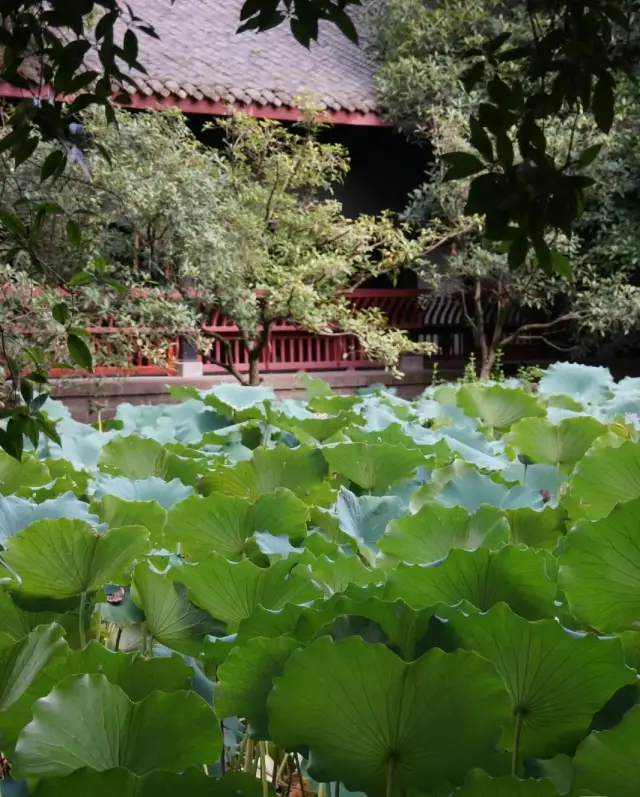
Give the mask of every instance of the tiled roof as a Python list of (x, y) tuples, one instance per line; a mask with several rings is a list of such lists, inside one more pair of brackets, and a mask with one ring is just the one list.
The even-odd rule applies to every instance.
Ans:
[(354, 45), (333, 25), (321, 22), (319, 40), (311, 45), (310, 51), (295, 41), (287, 24), (260, 34), (252, 32), (236, 33), (242, 0), (175, 0), (172, 6), (169, 0), (129, 0), (134, 12), (155, 28), (160, 40), (139, 33), (139, 59), (149, 74), (132, 73), (140, 93), (148, 96), (263, 105), (294, 108), (300, 96), (310, 96), (329, 110), (367, 113), (375, 110), (373, 87), (374, 64), (365, 48)]

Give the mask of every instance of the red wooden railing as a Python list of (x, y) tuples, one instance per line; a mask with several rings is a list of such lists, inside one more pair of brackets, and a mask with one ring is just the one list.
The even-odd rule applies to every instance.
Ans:
[[(409, 332), (414, 339), (433, 342), (439, 347), (442, 359), (467, 358), (473, 349), (473, 341), (457, 298), (435, 296), (428, 299), (429, 290), (409, 289), (358, 289), (347, 295), (357, 309), (377, 307), (386, 315), (390, 326)], [(89, 329), (94, 353), (94, 374), (99, 377), (142, 375), (175, 375), (181, 338), (164, 336), (160, 329), (119, 327), (116, 318), (110, 317)], [(356, 338), (349, 336), (324, 336), (304, 331), (294, 324), (284, 322), (273, 326), (268, 347), (263, 350), (260, 360), (260, 372), (280, 372), (306, 370), (339, 370), (349, 368), (373, 368), (378, 364), (366, 358)], [(248, 371), (248, 356), (237, 325), (216, 310), (202, 325), (203, 332), (219, 335), (231, 348), (234, 364), (239, 371)], [(204, 374), (224, 373), (225, 369), (218, 364), (225, 359), (227, 346), (219, 340), (212, 339), (209, 353), (201, 355)], [(153, 347), (154, 355), (151, 360), (145, 356), (143, 348), (127, 346), (125, 351), (120, 352), (117, 339), (123, 335), (147, 335), (146, 351)], [(78, 374), (76, 370), (54, 369), (49, 373), (54, 377)]]
[[(348, 368), (376, 367), (376, 363), (365, 357), (356, 338), (349, 336), (324, 336), (306, 332), (294, 324), (283, 322), (272, 327), (269, 345), (263, 350), (260, 360), (261, 371), (268, 372), (307, 370), (338, 370)], [(350, 300), (357, 309), (378, 308), (387, 316), (390, 325), (403, 330), (421, 330), (424, 326), (425, 310), (418, 304), (418, 299), (429, 291), (412, 289), (359, 289), (348, 294)], [(238, 327), (216, 310), (209, 320), (203, 324), (203, 331), (221, 335), (232, 347), (234, 365), (241, 371), (248, 370), (248, 355), (243, 345)], [(205, 374), (225, 372), (218, 363), (224, 359), (225, 344), (214, 340), (210, 354), (203, 357), (203, 370)]]

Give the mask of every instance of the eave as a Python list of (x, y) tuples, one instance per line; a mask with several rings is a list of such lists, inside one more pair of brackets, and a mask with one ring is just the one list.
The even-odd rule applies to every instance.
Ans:
[[(124, 106), (135, 109), (177, 108), (186, 114), (217, 116), (225, 116), (237, 111), (259, 118), (272, 119), (282, 121), (298, 121), (303, 114), (299, 109), (283, 105), (276, 105), (253, 103), (228, 103), (203, 99), (184, 98), (174, 95), (162, 96), (154, 95), (148, 96), (142, 93), (136, 93), (131, 96), (131, 102)], [(373, 127), (390, 127), (391, 123), (378, 113), (327, 109), (322, 112), (322, 119), (331, 124)], [(0, 82), (0, 97), (15, 99), (27, 99), (36, 96), (38, 91), (19, 88), (5, 82)]]

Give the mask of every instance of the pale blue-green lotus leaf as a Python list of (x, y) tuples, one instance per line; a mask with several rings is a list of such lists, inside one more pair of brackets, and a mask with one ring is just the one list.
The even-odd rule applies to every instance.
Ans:
[(561, 487), (567, 481), (567, 476), (555, 467), (548, 465), (530, 465), (526, 467), (523, 463), (514, 460), (508, 468), (501, 473), (501, 477), (507, 482), (514, 482), (526, 487), (539, 494), (543, 491), (547, 496), (547, 502), (553, 506), (557, 505)]
[(640, 377), (630, 377), (628, 375), (615, 384), (614, 392), (616, 395), (622, 393), (633, 393), (640, 394)]
[(125, 434), (129, 432), (152, 438), (162, 443), (177, 441), (187, 443), (199, 442), (205, 433), (223, 428), (228, 425), (228, 419), (208, 409), (201, 401), (190, 399), (179, 404), (143, 405), (119, 404), (116, 413), (116, 418), (124, 423), (122, 432)]
[(307, 408), (307, 402), (301, 399), (292, 398), (286, 398), (284, 399), (280, 399), (277, 406), (278, 412), (292, 418), (302, 419), (303, 418), (316, 415)]
[(251, 418), (266, 417), (265, 402), (276, 402), (276, 396), (273, 388), (258, 386), (245, 386), (234, 383), (225, 383), (208, 390), (200, 392), (200, 397), (203, 402), (225, 416), (239, 420)]
[(64, 459), (68, 461), (77, 469), (92, 471), (97, 469), (97, 463), (103, 447), (113, 437), (117, 434), (116, 430), (100, 432), (89, 425), (78, 422), (70, 418), (63, 418), (56, 426), (61, 439), (61, 446), (42, 435), (37, 449), (41, 458)]
[(187, 496), (194, 493), (193, 488), (185, 485), (177, 478), (167, 482), (157, 477), (134, 480), (118, 476), (114, 477), (104, 474), (99, 474), (93, 484), (93, 495), (97, 500), (106, 495), (115, 495), (125, 500), (134, 501), (157, 501), (163, 508), (168, 509)]
[(585, 411), (579, 411), (558, 407), (549, 406), (547, 409), (547, 420), (553, 424), (557, 424), (564, 420), (570, 418), (582, 417), (590, 415)]
[(364, 429), (368, 431), (380, 431), (395, 423), (399, 423), (399, 418), (391, 408), (374, 400), (371, 400), (362, 405), (361, 414), (365, 421)]
[(271, 558), (276, 559), (286, 559), (292, 554), (302, 554), (304, 549), (292, 546), (287, 535), (274, 535), (269, 532), (255, 532), (254, 537), (258, 547), (261, 552)]
[[(439, 426), (451, 425), (458, 427), (462, 426), (473, 429), (477, 428), (477, 420), (465, 414), (463, 410), (453, 404), (448, 404), (442, 403), (432, 398), (425, 397), (416, 401), (414, 408), (419, 422), (422, 423), (433, 421)], [(455, 403), (455, 396), (453, 400)]]
[(68, 492), (56, 498), (44, 501), (40, 505), (15, 496), (0, 497), (0, 545), (3, 545), (5, 540), (38, 520), (66, 518), (83, 520), (97, 527), (101, 524), (99, 518), (94, 514), (90, 513), (88, 504), (79, 500), (73, 493)]
[(466, 426), (442, 426), (436, 432), (413, 423), (408, 423), (404, 425), (404, 430), (418, 446), (432, 446), (435, 451), (438, 444), (444, 444), (452, 456), (456, 454), (463, 459), (476, 465), (484, 470), (503, 470), (510, 462), (505, 456), (501, 456), (505, 446), (496, 441), (490, 441), (480, 432), (473, 428)]
[(71, 414), (67, 406), (62, 402), (48, 397), (41, 409), (46, 412), (50, 420), (57, 421), (64, 419), (71, 419)]
[(434, 500), (445, 506), (462, 506), (471, 512), (475, 512), (483, 503), (507, 509), (515, 509), (523, 507), (542, 508), (543, 504), (543, 499), (539, 492), (527, 486), (519, 486), (510, 488), (503, 484), (495, 482), (489, 476), (473, 471), (462, 476), (453, 478), (445, 484), (441, 491), (435, 495)]
[(561, 394), (570, 396), (581, 402), (602, 403), (612, 395), (614, 387), (614, 380), (608, 368), (582, 365), (583, 364), (565, 362), (551, 364), (539, 381), (539, 394), (544, 398)]
[(613, 421), (618, 415), (638, 414), (640, 411), (640, 393), (631, 394), (620, 393), (616, 395), (610, 400), (606, 402), (596, 409), (595, 413), (599, 419)]
[(499, 442), (487, 440), (483, 434), (468, 427), (461, 427), (452, 425), (443, 427), (439, 430), (440, 438), (444, 440), (452, 452), (456, 453), (465, 460), (474, 464), (484, 470), (500, 471), (506, 468), (509, 462), (504, 453), (504, 445)]
[(383, 534), (389, 522), (407, 513), (407, 503), (399, 496), (357, 496), (343, 486), (339, 493), (335, 511), (337, 516), (340, 530), (349, 537), (356, 541), (358, 545), (363, 544), (372, 550), (377, 552), (377, 543)]

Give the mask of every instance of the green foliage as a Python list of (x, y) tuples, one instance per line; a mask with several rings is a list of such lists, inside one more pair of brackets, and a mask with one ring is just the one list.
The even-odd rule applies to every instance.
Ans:
[[(451, 192), (463, 200), (467, 217), (477, 217), (487, 238), (502, 244), (512, 267), (522, 267), (529, 253), (545, 272), (569, 276), (570, 266), (554, 234), (569, 236), (583, 210), (585, 190), (594, 184), (585, 171), (597, 157), (603, 142), (593, 135), (609, 133), (615, 120), (616, 98), (625, 94), (625, 81), (637, 63), (635, 6), (630, 2), (610, 3), (604, 9), (595, 3), (582, 3), (577, 12), (571, 3), (512, 4), (500, 2), (466, 4), (453, 10), (446, 4), (417, 0), (407, 3), (392, 1), (382, 5), (383, 27), (379, 42), (384, 64), (381, 77), (382, 94), (394, 114), (409, 129), (433, 135), (441, 180), (465, 181)], [(557, 132), (566, 128), (564, 142), (558, 147)], [(593, 56), (574, 59), (577, 50)]]
[[(16, 174), (8, 157), (0, 152), (0, 179), (5, 204), (15, 210), (13, 222), (0, 237), (0, 248), (9, 263), (0, 276), (8, 284), (0, 311), (3, 355), (11, 367), (3, 389), (11, 423), (0, 429), (0, 444), (15, 457), (21, 456), (22, 431), (34, 441), (41, 431), (55, 438), (55, 430), (38, 411), (46, 399), (46, 374), (52, 361), (63, 367), (127, 366), (132, 350), (140, 350), (150, 362), (166, 361), (167, 346), (179, 335), (188, 335), (195, 347), (208, 353), (221, 338), (208, 326), (212, 312), (219, 311), (237, 324), (250, 362), (249, 374), (239, 372), (229, 343), (223, 341), (220, 363), (242, 383), (259, 383), (259, 362), (274, 324), (285, 320), (317, 333), (345, 337), (345, 346), (359, 345), (365, 354), (395, 370), (405, 351), (431, 352), (434, 346), (414, 342), (403, 332), (388, 328), (385, 317), (375, 310), (355, 310), (344, 294), (372, 276), (392, 274), (419, 257), (428, 235), (414, 239), (390, 217), (346, 219), (338, 202), (322, 198), (349, 170), (347, 153), (341, 146), (319, 143), (316, 124), (306, 119), (292, 131), (279, 123), (238, 116), (221, 122), (228, 145), (223, 155), (198, 143), (180, 112), (151, 112), (138, 115), (117, 111), (118, 126), (108, 125), (96, 112), (83, 115), (83, 161), (70, 166), (56, 181), (41, 181), (40, 173), (50, 145), (38, 149)], [(116, 319), (107, 343), (89, 341), (82, 329), (102, 324), (106, 318)], [(219, 414), (234, 408), (234, 386), (211, 395), (211, 405)], [(318, 434), (318, 425), (309, 424), (309, 435)], [(61, 283), (66, 291), (65, 301), (59, 301)]]
[[(87, 142), (78, 115), (92, 106), (103, 108), (107, 124), (113, 125), (117, 119), (114, 103), (128, 105), (137, 86), (131, 72), (147, 73), (138, 59), (140, 35), (158, 38), (156, 31), (127, 4), (123, 5), (114, 0), (90, 0), (79, 4), (71, 0), (34, 1), (2, 0), (0, 7), (3, 28), (0, 79), (18, 91), (25, 98), (1, 116), (9, 121), (0, 142), (0, 151), (5, 167), (10, 163), (11, 182), (19, 192), (20, 213), (3, 179), (0, 230), (13, 238), (6, 263), (24, 252), (27, 267), (26, 282), (45, 273), (54, 288), (74, 288), (72, 302), (61, 301), (58, 292), (33, 302), (39, 291), (27, 293), (24, 305), (3, 290), (0, 355), (11, 376), (8, 386), (0, 379), (0, 407), (8, 425), (0, 430), (0, 448), (20, 460), (24, 434), (36, 445), (41, 433), (58, 443), (56, 430), (39, 410), (46, 398), (47, 370), (51, 363), (69, 358), (74, 365), (91, 372), (94, 354), (84, 337), (87, 324), (77, 325), (76, 290), (93, 284), (125, 293), (123, 285), (108, 274), (103, 249), (88, 262), (74, 264), (75, 258), (63, 258), (64, 270), (42, 260), (37, 250), (48, 237), (46, 229), (54, 217), (72, 250), (83, 248), (84, 227), (94, 211), (86, 200), (76, 215), (55, 201), (37, 199), (43, 187), (52, 188), (64, 174), (68, 182), (67, 167), (75, 164), (90, 183), (91, 172), (82, 149)], [(263, 0), (245, 0), (240, 13), (240, 30), (266, 31), (288, 20), (294, 38), (307, 47), (318, 38), (318, 24), (322, 19), (334, 23), (345, 36), (357, 43), (357, 32), (345, 8), (355, 0), (300, 0), (275, 3)], [(44, 343), (36, 341), (24, 355), (29, 368), (21, 369), (22, 351), (18, 358), (7, 344), (11, 336), (21, 337), (14, 324), (27, 328), (29, 315), (41, 332), (39, 307), (50, 311), (54, 329), (43, 333)], [(30, 178), (38, 187), (30, 191), (13, 172), (31, 159), (35, 152), (37, 159)], [(65, 338), (64, 355), (60, 357), (50, 351), (54, 338)], [(78, 303), (95, 312), (100, 292)], [(370, 319), (382, 336), (383, 321), (374, 314)], [(99, 140), (94, 147), (109, 161), (109, 152)], [(164, 302), (164, 319), (177, 319)], [(193, 181), (192, 190), (201, 183)], [(195, 328), (191, 323), (181, 329)]]
[[(405, 218), (426, 227), (443, 224), (450, 232), (449, 245), (420, 269), (421, 276), (436, 291), (460, 301), (480, 356), (480, 378), (496, 377), (498, 350), (518, 339), (540, 340), (552, 346), (600, 347), (605, 336), (622, 346), (638, 325), (640, 304), (637, 288), (636, 196), (638, 115), (637, 93), (621, 81), (615, 123), (605, 137), (589, 119), (591, 66), (571, 61), (575, 70), (585, 69), (581, 82), (564, 74), (553, 81), (547, 70), (567, 61), (546, 60), (531, 39), (531, 24), (545, 29), (543, 49), (553, 36), (559, 52), (577, 32), (578, 17), (567, 24), (565, 3), (551, 11), (545, 2), (532, 8), (500, 2), (463, 4), (452, 10), (449, 4), (427, 0), (391, 0), (373, 4), (379, 61), (377, 91), (380, 103), (407, 134), (432, 150), (435, 160), (427, 171), (425, 183), (410, 195)], [(568, 84), (581, 85), (586, 93), (567, 104)], [(577, 38), (597, 37), (597, 24), (608, 22), (588, 12), (594, 27)], [(550, 90), (556, 102), (534, 112), (532, 104), (548, 100)], [(460, 80), (469, 52), (476, 65)], [(611, 47), (622, 33), (614, 23)], [(540, 70), (534, 80), (529, 70), (535, 60)], [(500, 63), (501, 52), (514, 58)], [(526, 311), (534, 311), (533, 327)]]
[[(117, 788), (125, 794), (272, 794), (273, 782), (263, 774), (267, 756), (279, 791), (296, 775), (353, 792), (394, 797), (409, 789), (440, 796), (557, 797), (561, 794), (631, 794), (637, 784), (637, 685), (640, 570), (638, 529), (640, 428), (637, 417), (616, 412), (622, 402), (638, 402), (637, 384), (588, 367), (555, 365), (541, 375), (538, 397), (525, 385), (452, 384), (431, 388), (411, 402), (385, 392), (342, 398), (309, 379), (307, 401), (278, 400), (271, 391), (232, 385), (190, 394), (181, 408), (119, 408), (128, 435), (61, 421), (62, 446), (47, 460), (37, 450), (20, 464), (7, 455), (7, 464), (40, 477), (4, 479), (0, 570), (0, 746), (23, 793), (47, 797), (106, 794)], [(94, 452), (76, 483), (77, 496), (53, 485), (43, 501), (40, 465), (50, 474), (62, 472), (66, 440), (81, 433)], [(243, 424), (250, 428), (246, 459), (234, 461), (225, 445), (226, 435)], [(333, 404), (345, 413), (339, 431), (309, 439), (310, 419), (321, 425)], [(216, 408), (216, 432), (186, 422)], [(169, 410), (184, 420), (170, 428), (159, 428)]]

